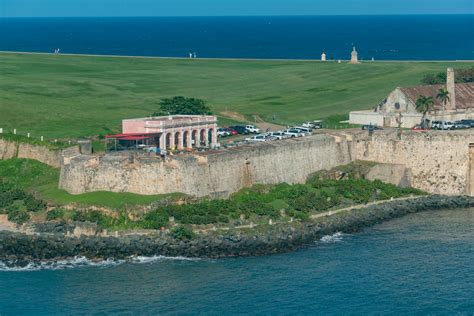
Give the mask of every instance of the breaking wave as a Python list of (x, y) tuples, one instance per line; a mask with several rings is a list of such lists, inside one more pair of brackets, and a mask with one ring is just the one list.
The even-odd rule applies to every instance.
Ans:
[(175, 257), (157, 256), (146, 257), (144, 256), (134, 256), (127, 259), (122, 259), (92, 260), (85, 257), (77, 257), (69, 259), (50, 261), (18, 261), (14, 260), (6, 261), (0, 261), (0, 271), (8, 271), (13, 272), (49, 270), (62, 270), (74, 268), (89, 267), (111, 267), (126, 263), (137, 264), (147, 264), (169, 260), (190, 261), (202, 260), (198, 258)]
[(340, 232), (338, 232), (332, 235), (328, 235), (324, 236), (320, 239), (321, 242), (326, 243), (332, 243), (339, 242), (343, 240), (344, 236), (347, 236), (347, 234), (344, 234)]

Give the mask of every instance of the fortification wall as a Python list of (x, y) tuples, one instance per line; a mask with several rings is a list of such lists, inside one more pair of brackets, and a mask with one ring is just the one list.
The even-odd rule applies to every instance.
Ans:
[(403, 165), (407, 168), (410, 175), (411, 186), (436, 194), (457, 195), (466, 194), (469, 183), (468, 176), (470, 168), (469, 155), (469, 144), (474, 142), (474, 133), (470, 131), (432, 131), (427, 133), (413, 132), (406, 132), (399, 141), (395, 133), (376, 133), (371, 137), (362, 136), (355, 137), (352, 146), (352, 152), (355, 159), (384, 163)]
[(59, 186), (74, 194), (97, 191), (129, 192), (148, 195), (180, 192), (195, 196), (225, 197), (232, 193), (255, 184), (303, 183), (309, 174), (321, 170), (325, 170), (357, 160), (371, 161), (386, 164), (373, 169), (368, 178), (381, 180), (404, 186), (412, 186), (435, 194), (457, 195), (466, 194), (469, 187), (474, 187), (468, 174), (473, 173), (469, 157), (469, 144), (474, 142), (474, 133), (469, 131), (453, 132), (444, 131), (424, 133), (406, 132), (400, 140), (394, 131), (380, 131), (369, 137), (367, 132), (354, 131), (315, 136), (240, 147), (192, 155), (175, 156), (166, 158), (138, 156), (131, 162), (126, 154), (109, 154), (104, 156), (76, 155), (64, 157)]
[(60, 150), (52, 150), (45, 147), (26, 143), (19, 143), (0, 139), (0, 159), (3, 160), (14, 158), (18, 158), (31, 159), (44, 163), (55, 168), (60, 168), (62, 159)]
[(330, 168), (351, 162), (349, 143), (344, 139), (338, 142), (333, 136), (317, 135), (311, 137), (247, 146), (201, 154), (170, 157), (164, 161), (160, 158), (137, 157), (132, 164), (125, 155), (107, 155), (102, 157), (81, 155), (65, 159), (60, 178), (60, 187), (74, 194), (95, 191), (131, 192), (142, 194), (160, 194), (180, 192), (196, 196), (205, 196), (224, 197), (243, 188), (254, 184), (297, 183), (303, 183), (309, 174), (316, 171)]

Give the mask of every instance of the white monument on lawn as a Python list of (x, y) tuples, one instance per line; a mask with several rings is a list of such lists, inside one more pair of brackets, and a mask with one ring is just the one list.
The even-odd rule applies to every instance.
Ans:
[(353, 64), (357, 64), (359, 63), (358, 58), (358, 52), (357, 52), (355, 47), (353, 47), (353, 50), (351, 54), (351, 59), (350, 63)]

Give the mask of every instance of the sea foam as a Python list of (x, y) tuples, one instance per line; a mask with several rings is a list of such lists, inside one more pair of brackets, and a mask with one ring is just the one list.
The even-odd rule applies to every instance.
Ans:
[(51, 261), (41, 261), (37, 262), (31, 261), (26, 264), (21, 264), (17, 261), (0, 261), (0, 271), (20, 272), (27, 271), (54, 270), (60, 270), (85, 267), (111, 267), (126, 263), (137, 264), (148, 264), (170, 260), (191, 261), (202, 260), (197, 258), (176, 257), (156, 256), (147, 257), (143, 256), (134, 256), (129, 258), (120, 260), (116, 259), (98, 260), (92, 260), (85, 257), (78, 257), (67, 259)]

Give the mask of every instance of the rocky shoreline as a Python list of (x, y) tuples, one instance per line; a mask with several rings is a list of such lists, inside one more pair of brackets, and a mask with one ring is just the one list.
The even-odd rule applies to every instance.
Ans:
[(43, 226), (43, 231), (33, 234), (25, 234), (8, 231), (0, 231), (0, 261), (17, 266), (25, 265), (30, 262), (51, 261), (82, 256), (92, 260), (111, 259), (124, 259), (134, 256), (158, 256), (204, 258), (216, 258), (242, 256), (259, 256), (292, 251), (311, 244), (325, 235), (330, 235), (337, 232), (348, 233), (359, 232), (365, 228), (390, 219), (400, 217), (407, 214), (431, 210), (474, 207), (474, 197), (461, 196), (457, 197), (435, 196), (426, 196), (412, 199), (388, 201), (384, 203), (353, 209), (317, 219), (313, 221), (261, 226), (253, 229), (233, 230), (217, 233), (199, 234), (194, 238), (187, 240), (174, 239), (170, 234), (161, 232), (145, 235), (131, 235), (116, 237), (91, 236), (72, 237), (65, 233), (72, 227), (64, 227), (64, 231), (55, 226), (54, 231), (46, 232)]

